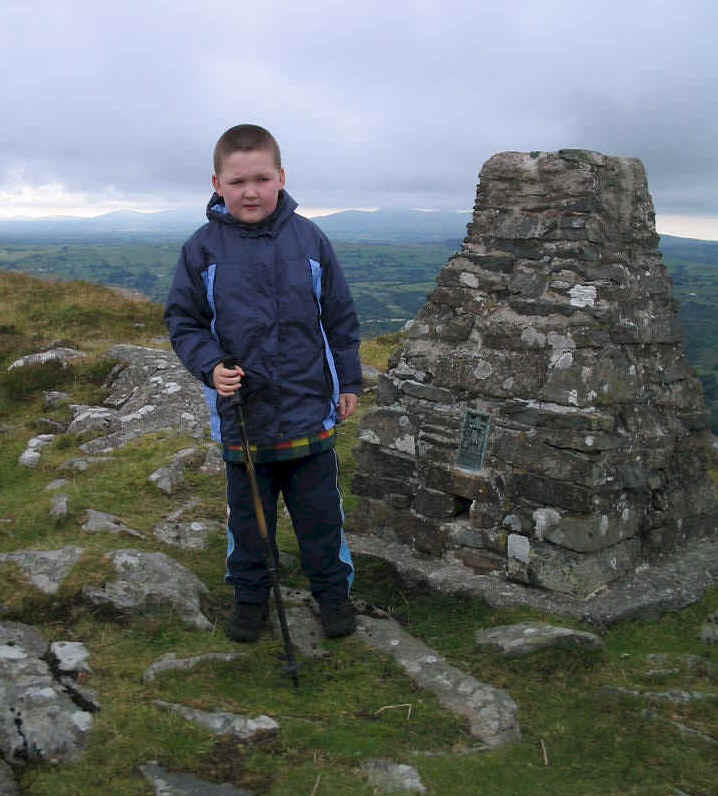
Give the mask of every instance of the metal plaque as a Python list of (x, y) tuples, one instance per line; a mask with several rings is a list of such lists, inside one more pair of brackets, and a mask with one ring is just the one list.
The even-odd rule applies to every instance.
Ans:
[(490, 414), (473, 411), (467, 411), (464, 417), (461, 430), (460, 442), (456, 462), (458, 466), (473, 470), (481, 470), (483, 467), (487, 444), (490, 425)]

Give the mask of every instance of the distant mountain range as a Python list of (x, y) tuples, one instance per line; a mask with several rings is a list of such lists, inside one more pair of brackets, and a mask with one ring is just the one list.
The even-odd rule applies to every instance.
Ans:
[[(18, 219), (0, 220), (0, 241), (23, 243), (35, 241), (59, 243), (95, 242), (109, 239), (126, 240), (148, 239), (183, 240), (206, 220), (202, 215), (180, 211), (165, 211), (154, 213), (144, 213), (132, 211), (117, 211), (90, 218), (59, 216), (34, 219)], [(416, 210), (390, 210), (368, 211), (349, 210), (314, 218), (316, 222), (332, 240), (395, 243), (430, 243), (463, 240), (471, 212), (428, 212)]]
[[(181, 210), (174, 210), (149, 213), (121, 210), (89, 218), (68, 216), (55, 216), (33, 219), (0, 219), (0, 242), (26, 244), (34, 242), (53, 243), (80, 243), (147, 241), (183, 241), (207, 219), (203, 215)], [(426, 211), (410, 209), (382, 209), (375, 211), (349, 210), (312, 218), (333, 241), (399, 244), (460, 242), (466, 236), (466, 226), (471, 219), (471, 211)], [(680, 252), (684, 257), (689, 250), (693, 261), (715, 262), (718, 242), (661, 235), (661, 249), (666, 256)]]

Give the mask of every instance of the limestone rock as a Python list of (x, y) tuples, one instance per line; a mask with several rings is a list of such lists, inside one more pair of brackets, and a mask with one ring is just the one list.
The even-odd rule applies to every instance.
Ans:
[(197, 469), (202, 462), (203, 458), (202, 452), (196, 448), (187, 448), (176, 453), (169, 464), (158, 469), (149, 476), (149, 481), (162, 491), (171, 496), (184, 482), (184, 468), (190, 468)]
[(212, 533), (226, 533), (226, 527), (223, 523), (213, 520), (195, 520), (189, 521), (181, 519), (183, 515), (195, 507), (198, 503), (197, 499), (192, 499), (174, 511), (153, 528), (154, 536), (163, 543), (189, 549), (205, 549), (208, 538)]
[(169, 703), (159, 700), (153, 700), (154, 704), (163, 709), (177, 714), (189, 721), (217, 735), (230, 734), (241, 741), (248, 741), (261, 737), (278, 734), (279, 726), (271, 717), (263, 715), (253, 718), (243, 715), (224, 712), (211, 712), (194, 709), (179, 704)]
[(394, 793), (399, 792), (424, 793), (428, 791), (421, 781), (418, 771), (414, 767), (404, 764), (399, 764), (393, 761), (381, 758), (364, 761), (360, 768), (367, 778), (370, 785), (382, 792)]
[(434, 693), (443, 707), (469, 720), (471, 734), (491, 747), (518, 741), (521, 735), (516, 717), (517, 706), (508, 693), (483, 683), (453, 667), (443, 658), (420, 641), (407, 634), (395, 621), (361, 616), (358, 628), (358, 636), (370, 646), (392, 656), (413, 680), (420, 686)]
[(85, 452), (92, 454), (107, 452), (124, 445), (138, 437), (151, 432), (171, 430), (201, 438), (209, 423), (209, 415), (200, 383), (189, 374), (173, 353), (166, 350), (123, 344), (114, 346), (107, 351), (107, 356), (121, 361), (121, 366), (114, 370), (108, 380), (109, 394), (104, 403), (110, 421), (103, 435), (84, 443), (81, 447)]
[(479, 574), (449, 555), (437, 560), (418, 553), (408, 545), (390, 541), (375, 535), (352, 534), (349, 541), (353, 552), (389, 559), (409, 588), (436, 589), (446, 592), (473, 595), (498, 608), (525, 606), (551, 615), (564, 616), (601, 625), (607, 625), (627, 619), (653, 620), (668, 611), (676, 611), (698, 601), (706, 590), (718, 580), (718, 541), (699, 540), (651, 565), (642, 564), (624, 579), (613, 581), (586, 598), (536, 588), (530, 584), (509, 581), (489, 575)]
[(26, 448), (18, 459), (18, 463), (22, 466), (33, 468), (39, 464), (41, 456), (40, 452), (42, 448), (51, 443), (56, 435), (53, 434), (41, 434), (30, 439), (27, 444)]
[[(330, 652), (321, 645), (324, 637), (318, 617), (318, 606), (309, 592), (304, 590), (282, 588), (282, 595), (286, 618), (290, 636), (295, 651), (305, 658), (316, 659), (329, 656)], [(275, 637), (281, 638), (281, 627), (275, 608), (273, 594), (270, 600), (270, 621)]]
[(73, 412), (73, 419), (68, 427), (68, 433), (77, 435), (89, 432), (106, 432), (110, 427), (115, 417), (116, 413), (104, 407), (94, 407), (83, 405), (70, 405)]
[(123, 523), (119, 517), (92, 509), (87, 509), (86, 514), (85, 523), (81, 526), (84, 531), (91, 533), (106, 532), (114, 534), (124, 533), (139, 538), (144, 538), (144, 534), (136, 530), (129, 528)]
[[(718, 504), (708, 470), (710, 437), (698, 378), (686, 363), (671, 282), (659, 251), (652, 202), (641, 162), (577, 149), (554, 152), (501, 152), (488, 160), (481, 171), (473, 217), (462, 248), (437, 275), (437, 283), (377, 385), (377, 406), (362, 418), (352, 489), (362, 499), (351, 520), (354, 529), (390, 544), (401, 541), (438, 562), (451, 556), (526, 584), (584, 599), (615, 581), (626, 581), (645, 561), (652, 564), (702, 538), (718, 539)], [(463, 543), (473, 535), (454, 528), (469, 523), (485, 546)], [(502, 550), (495, 542), (509, 534)], [(492, 556), (505, 557), (501, 568)]]
[(213, 626), (200, 609), (200, 596), (208, 591), (203, 583), (191, 572), (169, 557), (161, 553), (148, 553), (131, 549), (122, 549), (106, 554), (118, 573), (118, 579), (98, 588), (85, 586), (82, 593), (94, 604), (108, 604), (125, 611), (153, 605), (170, 605), (184, 621), (200, 629), (209, 630)]
[(62, 583), (84, 552), (83, 547), (69, 546), (61, 549), (46, 551), (37, 551), (31, 550), (0, 554), (0, 562), (11, 562), (15, 564), (27, 574), (30, 582), (34, 587), (47, 594), (56, 594)]
[(252, 796), (251, 792), (241, 788), (238, 789), (228, 783), (216, 784), (201, 779), (191, 774), (180, 772), (172, 772), (168, 771), (153, 761), (139, 767), (143, 775), (153, 786), (155, 796)]
[(47, 664), (38, 657), (39, 648), (47, 646), (36, 631), (19, 623), (1, 623), (0, 635), (4, 640), (0, 645), (0, 703), (4, 707), (0, 714), (0, 752), (5, 761), (15, 765), (21, 765), (27, 762), (58, 762), (75, 760), (80, 754), (85, 737), (92, 725), (92, 714), (78, 708), (54, 680)]
[(88, 456), (84, 457), (77, 457), (64, 461), (59, 467), (60, 470), (69, 470), (73, 472), (85, 472), (90, 465), (111, 461), (111, 458), (106, 456)]
[(506, 657), (520, 656), (550, 647), (571, 648), (582, 648), (596, 651), (603, 647), (602, 641), (596, 634), (538, 622), (525, 622), (513, 625), (501, 626), (475, 632), (478, 649), (498, 649)]
[(152, 682), (160, 672), (178, 670), (185, 671), (207, 662), (230, 662), (238, 659), (244, 657), (244, 653), (205, 653), (200, 655), (187, 658), (177, 658), (176, 653), (167, 653), (151, 664), (144, 672), (142, 678), (143, 683)]
[(89, 673), (91, 670), (87, 662), (89, 657), (89, 651), (85, 645), (80, 642), (58, 641), (50, 644), (50, 652), (56, 662), (56, 666), (58, 671), (63, 674), (78, 673)]
[(60, 478), (54, 480), (48, 484), (45, 488), (46, 491), (55, 491), (62, 488), (69, 483), (68, 479)]
[(68, 495), (61, 493), (57, 493), (52, 497), (49, 515), (54, 519), (61, 519), (68, 515)]
[(85, 356), (82, 352), (66, 347), (56, 347), (42, 352), (26, 355), (15, 361), (8, 367), (7, 371), (29, 366), (40, 366), (52, 362), (59, 362), (63, 367), (67, 367), (71, 361)]
[(206, 452), (204, 461), (199, 470), (204, 473), (224, 473), (225, 469), (225, 464), (222, 458), (221, 451), (219, 445), (213, 444), (206, 448)]

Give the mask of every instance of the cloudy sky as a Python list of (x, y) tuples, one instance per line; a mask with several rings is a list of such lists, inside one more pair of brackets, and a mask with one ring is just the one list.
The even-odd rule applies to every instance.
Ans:
[(504, 150), (551, 150), (572, 146), (642, 158), (659, 218), (659, 231), (718, 240), (718, 7), (713, 0), (441, 0), (363, 0), (354, 4), (341, 0), (214, 0), (207, 4), (177, 0), (0, 0), (0, 63), (5, 77), (0, 84), (0, 215), (93, 214), (122, 207), (140, 209), (198, 208), (199, 216), (209, 194), (210, 152), (220, 132), (247, 120), (269, 127), (281, 143), (289, 190), (305, 210), (369, 207), (471, 208), (480, 166), (492, 153)]

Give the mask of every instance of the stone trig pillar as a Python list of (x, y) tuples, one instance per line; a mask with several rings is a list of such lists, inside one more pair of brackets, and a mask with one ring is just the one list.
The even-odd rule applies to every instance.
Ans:
[(657, 247), (653, 207), (641, 162), (577, 149), (556, 152), (500, 153), (488, 160), (481, 172), (473, 218), (461, 251), (452, 257), (437, 277), (437, 286), (408, 329), (408, 340), (396, 354), (377, 388), (377, 406), (362, 421), (353, 490), (362, 500), (352, 519), (354, 529), (404, 543), (429, 556), (458, 559), (478, 572), (490, 573), (581, 597), (696, 537), (716, 534), (716, 494), (707, 470), (707, 428), (700, 383), (686, 363), (671, 283)]

